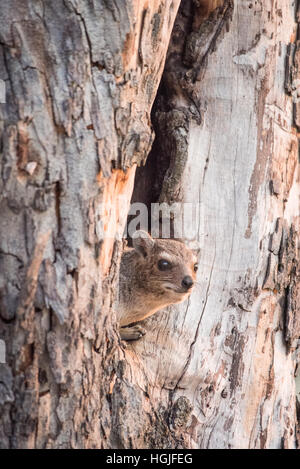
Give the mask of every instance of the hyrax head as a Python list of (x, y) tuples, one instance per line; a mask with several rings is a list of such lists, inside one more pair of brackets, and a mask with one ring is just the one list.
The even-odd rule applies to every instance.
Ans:
[(184, 300), (191, 292), (195, 282), (197, 269), (198, 268), (197, 259), (193, 252), (185, 246), (182, 242), (170, 239), (154, 239), (145, 231), (139, 230), (134, 233), (133, 238), (133, 246), (138, 255), (137, 258), (137, 274), (139, 279), (148, 292), (163, 298), (168, 303), (178, 303)]

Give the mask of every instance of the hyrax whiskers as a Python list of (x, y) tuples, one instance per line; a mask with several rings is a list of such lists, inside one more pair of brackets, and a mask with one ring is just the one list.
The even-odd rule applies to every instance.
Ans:
[(193, 252), (180, 241), (169, 239), (153, 239), (147, 232), (140, 230), (133, 235), (133, 248), (127, 248), (124, 252), (121, 259), (119, 283), (119, 302), (118, 306), (120, 321), (120, 335), (123, 340), (137, 340), (145, 334), (145, 330), (139, 325), (127, 326), (142, 320), (152, 315), (159, 310), (171, 304), (180, 303), (189, 296), (195, 283), (197, 267), (197, 260)]

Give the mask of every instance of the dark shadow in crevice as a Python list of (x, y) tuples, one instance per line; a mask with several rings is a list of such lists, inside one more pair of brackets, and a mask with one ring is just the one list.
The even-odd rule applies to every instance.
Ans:
[[(136, 229), (144, 229), (149, 232), (151, 231), (151, 204), (159, 202), (165, 177), (171, 163), (171, 154), (172, 148), (166, 151), (166, 139), (170, 139), (170, 135), (165, 135), (166, 130), (160, 128), (159, 117), (161, 113), (168, 113), (174, 109), (174, 93), (177, 97), (178, 91), (178, 85), (177, 74), (184, 74), (186, 70), (181, 56), (184, 50), (186, 37), (192, 30), (195, 5), (192, 0), (182, 0), (174, 25), (171, 36), (164, 69), (152, 109), (151, 114), (151, 120), (155, 136), (152, 148), (147, 158), (145, 165), (137, 168), (136, 173), (131, 203), (142, 203), (146, 205), (148, 214), (148, 226), (137, 226)], [(181, 64), (180, 70), (177, 69), (174, 77), (174, 60), (176, 67)], [(135, 216), (129, 215), (127, 221), (127, 226)], [(168, 75), (171, 70), (171, 77)], [(130, 246), (130, 239), (128, 240)]]
[[(137, 203), (143, 203), (147, 207), (148, 215), (148, 226), (138, 226), (137, 229), (144, 229), (150, 232), (151, 230), (151, 204), (159, 201), (159, 199), (165, 175), (170, 165), (170, 156), (162, 153), (160, 141), (157, 136), (158, 132), (157, 123), (155, 119), (155, 115), (157, 111), (157, 103), (160, 99), (162, 90), (162, 86), (160, 86), (152, 109), (151, 118), (154, 131), (156, 136), (153, 143), (152, 148), (147, 158), (145, 165), (137, 168), (136, 172), (133, 192), (131, 200), (131, 204)], [(135, 217), (130, 215), (128, 216), (127, 225)], [(131, 244), (129, 237), (128, 239), (129, 245)]]
[(169, 155), (162, 155), (161, 146), (158, 137), (157, 138), (158, 132), (157, 123), (155, 119), (155, 115), (157, 111), (157, 101), (160, 100), (160, 95), (162, 86), (160, 86), (152, 109), (151, 118), (153, 127), (155, 134), (155, 138), (150, 152), (146, 161), (145, 166), (138, 167), (136, 173), (133, 193), (132, 198), (132, 203), (137, 202), (144, 202), (149, 208), (151, 203), (157, 202), (160, 195), (165, 174), (170, 164), (170, 159)]

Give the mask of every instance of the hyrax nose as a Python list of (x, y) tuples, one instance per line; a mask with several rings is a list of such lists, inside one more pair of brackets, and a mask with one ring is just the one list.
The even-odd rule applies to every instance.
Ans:
[(187, 290), (188, 290), (192, 287), (194, 282), (193, 281), (192, 277), (190, 276), (185, 276), (182, 281), (182, 286)]

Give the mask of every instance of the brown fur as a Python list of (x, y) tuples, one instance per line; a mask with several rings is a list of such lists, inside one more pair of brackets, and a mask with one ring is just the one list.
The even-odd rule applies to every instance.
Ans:
[[(153, 239), (144, 233), (145, 239), (137, 236), (134, 249), (128, 249), (123, 253), (120, 270), (119, 295), (120, 327), (123, 327), (129, 324), (142, 320), (168, 305), (181, 302), (188, 297), (192, 289), (188, 290), (184, 289), (182, 285), (182, 281), (184, 277), (189, 276), (195, 281), (196, 277), (194, 266), (197, 260), (192, 251), (185, 246), (182, 242), (168, 239)], [(158, 262), (161, 258), (169, 260), (172, 265), (171, 270), (161, 271), (158, 267)], [(140, 234), (143, 232), (136, 232)]]

